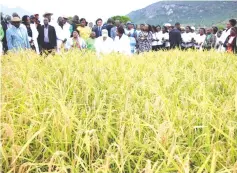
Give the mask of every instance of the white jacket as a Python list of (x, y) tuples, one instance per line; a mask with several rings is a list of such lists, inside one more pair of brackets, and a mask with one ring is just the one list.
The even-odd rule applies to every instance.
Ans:
[[(65, 48), (69, 50), (70, 49), (72, 48), (73, 44), (73, 38), (69, 38), (71, 39), (67, 40)], [(85, 49), (87, 46), (85, 41), (83, 40), (85, 39), (79, 38), (78, 39), (81, 49)]]
[(106, 37), (108, 38), (104, 41), (102, 36), (98, 37), (95, 41), (95, 46), (96, 52), (99, 56), (100, 53), (105, 54), (107, 54), (112, 53), (112, 52), (114, 48), (114, 43), (112, 38), (108, 37)]
[(130, 41), (129, 37), (124, 34), (123, 34), (121, 38), (118, 37), (120, 36), (116, 36), (114, 42), (114, 51), (117, 52), (127, 55), (131, 55)]
[[(35, 46), (37, 54), (40, 54), (39, 49), (38, 43), (37, 39), (39, 34), (35, 25), (36, 24), (30, 24), (30, 27), (32, 31), (32, 37), (29, 37), (28, 35), (28, 39), (30, 42), (32, 39)], [(20, 26), (26, 29), (27, 31), (27, 29), (25, 25), (21, 24)]]

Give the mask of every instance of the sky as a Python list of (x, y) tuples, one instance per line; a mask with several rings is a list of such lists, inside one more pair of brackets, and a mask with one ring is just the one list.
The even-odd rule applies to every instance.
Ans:
[(86, 18), (88, 22), (93, 21), (100, 17), (105, 20), (111, 16), (118, 15), (125, 15), (132, 11), (145, 7), (159, 0), (120, 0), (116, 1), (110, 0), (84, 0), (80, 1), (76, 0), (66, 0), (62, 1), (58, 0), (59, 1), (53, 0), (4, 0), (3, 4), (10, 7), (14, 7), (18, 6), (30, 12), (35, 13), (43, 14), (45, 12), (51, 12), (55, 14), (54, 17), (62, 15), (71, 16), (77, 14), (81, 18)]

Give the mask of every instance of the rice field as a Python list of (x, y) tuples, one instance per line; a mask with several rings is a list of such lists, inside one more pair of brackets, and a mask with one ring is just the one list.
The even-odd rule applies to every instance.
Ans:
[(237, 173), (237, 56), (229, 54), (222, 54), (212, 51), (208, 52), (186, 51), (173, 50), (168, 52), (148, 53), (131, 57), (116, 54), (106, 55), (98, 59), (94, 53), (72, 51), (45, 58), (30, 52), (22, 52), (1, 57), (1, 160), (3, 173), (160, 173)]

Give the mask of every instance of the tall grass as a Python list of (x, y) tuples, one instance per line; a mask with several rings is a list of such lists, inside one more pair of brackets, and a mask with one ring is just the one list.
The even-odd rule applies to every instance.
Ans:
[(233, 173), (237, 173), (237, 57), (229, 54), (221, 54), (214, 52), (199, 52), (191, 51), (183, 52), (176, 50), (168, 52), (149, 53), (128, 58), (122, 55), (112, 54), (99, 59), (92, 53), (69, 52), (44, 58), (29, 52), (23, 52), (2, 57), (2, 66), (1, 139), (2, 173), (39, 173), (43, 172), (74, 173), (92, 172), (99, 173), (133, 173), (137, 172), (150, 173), (170, 173), (174, 172), (185, 173)]

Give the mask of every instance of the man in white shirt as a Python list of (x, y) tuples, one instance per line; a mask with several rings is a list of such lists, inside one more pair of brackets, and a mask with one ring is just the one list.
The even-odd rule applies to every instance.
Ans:
[(125, 31), (123, 27), (121, 26), (120, 25), (117, 29), (117, 36), (115, 38), (114, 44), (114, 48), (115, 52), (121, 53), (127, 55), (131, 55), (130, 40), (128, 36), (126, 34), (125, 36)]
[(108, 54), (112, 52), (113, 50), (113, 39), (108, 36), (108, 31), (105, 29), (103, 29), (102, 32), (102, 36), (98, 37), (95, 42), (95, 47), (97, 55), (102, 54), (100, 53), (104, 54)]
[(68, 32), (67, 35), (68, 33), (68, 38), (70, 38), (72, 34), (72, 28), (71, 24), (68, 23), (68, 17), (64, 16), (63, 15), (64, 23), (63, 21), (64, 25), (65, 26), (63, 26), (65, 30), (65, 32), (68, 31)]
[(70, 32), (65, 27), (63, 22), (63, 18), (61, 17), (59, 17), (58, 20), (58, 25), (55, 27), (57, 39), (57, 51), (59, 52), (63, 47), (66, 42), (70, 37), (71, 36), (67, 33)]

